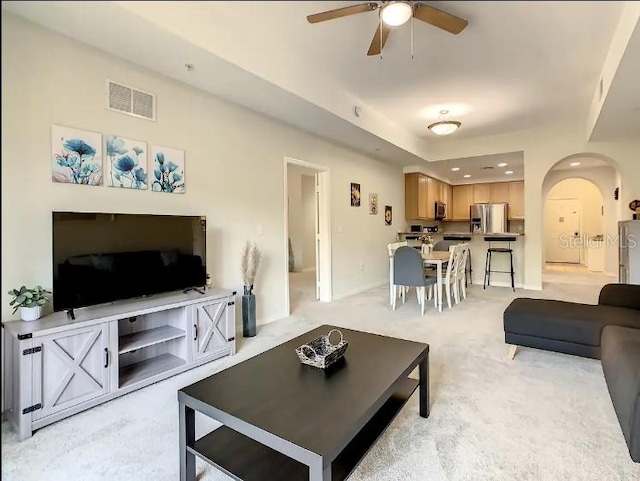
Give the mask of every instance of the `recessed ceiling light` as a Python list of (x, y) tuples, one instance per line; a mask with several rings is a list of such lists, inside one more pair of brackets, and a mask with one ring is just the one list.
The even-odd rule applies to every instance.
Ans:
[(453, 171), (458, 171), (461, 169), (458, 167), (454, 167), (450, 169)]
[(470, 174), (466, 174), (462, 177), (466, 178), (470, 178), (472, 176)]
[(575, 167), (581, 165), (581, 162), (571, 162), (570, 165), (571, 167)]
[(507, 163), (506, 163), (502, 162), (504, 163), (500, 163), (499, 162), (498, 167), (506, 167), (507, 165)]
[(510, 175), (514, 173), (513, 171), (509, 170), (510, 171), (505, 171), (505, 173), (506, 175)]

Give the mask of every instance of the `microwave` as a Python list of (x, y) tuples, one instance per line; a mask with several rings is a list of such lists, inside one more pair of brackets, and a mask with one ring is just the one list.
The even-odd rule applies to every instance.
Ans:
[(446, 218), (446, 204), (442, 202), (437, 201), (436, 203), (435, 201), (435, 219), (438, 220), (442, 220)]

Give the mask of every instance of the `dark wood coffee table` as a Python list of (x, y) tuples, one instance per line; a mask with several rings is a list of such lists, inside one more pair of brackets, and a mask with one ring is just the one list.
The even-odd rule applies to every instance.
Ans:
[[(420, 343), (340, 328), (349, 344), (344, 360), (325, 371), (301, 364), (294, 348), (328, 332), (336, 326), (325, 325), (248, 360), (179, 390), (178, 397), (180, 412), (180, 481), (195, 481), (195, 456), (202, 458), (236, 480), (251, 481), (331, 481), (345, 480), (398, 413), (419, 384), (419, 415), (426, 418), (429, 414), (428, 344)], [(224, 425), (199, 439), (195, 440), (195, 410), (220, 422)], [(407, 376), (419, 365), (419, 381)]]

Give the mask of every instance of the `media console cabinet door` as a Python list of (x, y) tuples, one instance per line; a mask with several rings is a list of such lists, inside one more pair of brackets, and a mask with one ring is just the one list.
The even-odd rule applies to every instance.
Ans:
[(33, 354), (33, 403), (42, 403), (42, 408), (33, 411), (33, 421), (39, 419), (109, 393), (109, 368), (114, 354), (109, 348), (109, 324), (105, 323), (88, 327), (69, 330), (34, 339), (34, 346), (40, 346), (42, 350)]
[(216, 353), (228, 347), (228, 326), (227, 315), (228, 299), (224, 299), (212, 302), (193, 305), (192, 315), (193, 355), (194, 360)]

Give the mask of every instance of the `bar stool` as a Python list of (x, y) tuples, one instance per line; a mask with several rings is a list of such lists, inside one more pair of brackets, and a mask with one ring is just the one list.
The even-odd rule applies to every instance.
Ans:
[[(483, 287), (485, 290), (488, 284), (490, 287), (490, 273), (508, 273), (511, 277), (511, 286), (514, 292), (515, 291), (513, 257), (513, 251), (511, 248), (511, 242), (515, 242), (516, 238), (512, 236), (485, 236), (484, 240), (489, 243), (489, 248), (487, 249)], [(501, 271), (491, 270), (492, 253), (498, 253), (509, 254), (510, 258), (510, 271)], [(491, 242), (507, 242), (509, 247), (491, 247)]]

